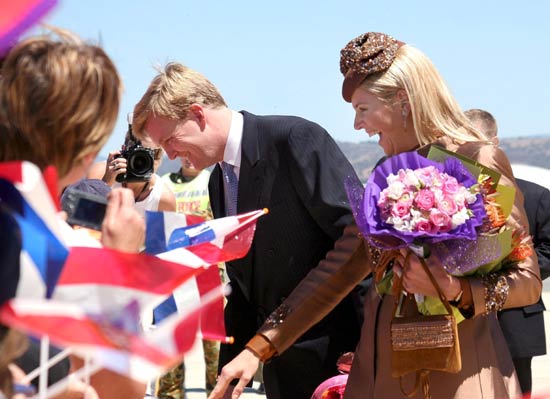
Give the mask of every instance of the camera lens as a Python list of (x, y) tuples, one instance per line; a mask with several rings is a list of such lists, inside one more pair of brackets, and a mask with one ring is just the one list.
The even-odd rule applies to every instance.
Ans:
[(134, 175), (139, 176), (143, 176), (149, 174), (153, 168), (153, 159), (147, 151), (143, 150), (137, 150), (129, 157), (128, 162), (128, 169), (131, 170)]

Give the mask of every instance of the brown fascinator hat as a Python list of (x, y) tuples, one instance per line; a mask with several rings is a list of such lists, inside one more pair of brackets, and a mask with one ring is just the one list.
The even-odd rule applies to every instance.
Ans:
[(345, 101), (350, 102), (353, 93), (358, 86), (370, 75), (387, 70), (391, 65), (395, 58), (396, 52), (404, 43), (397, 40), (390, 36), (383, 33), (373, 32), (369, 32), (363, 34), (352, 40), (341, 50), (340, 65), (340, 70), (344, 76), (344, 80), (342, 88), (342, 94)]

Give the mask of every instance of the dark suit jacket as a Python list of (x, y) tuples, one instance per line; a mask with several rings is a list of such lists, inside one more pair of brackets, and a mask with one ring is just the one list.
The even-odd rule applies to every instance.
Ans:
[[(538, 303), (526, 307), (506, 310), (499, 312), (499, 321), (513, 358), (532, 357), (546, 354), (546, 346), (543, 313), (545, 308), (541, 298)], [(525, 202), (524, 206), (526, 211), (529, 223), (529, 232), (532, 237), (537, 255), (542, 279), (547, 278), (550, 274), (550, 191), (546, 188), (532, 182), (516, 179), (518, 185), (524, 196)]]
[[(235, 344), (221, 347), (220, 362), (222, 366), (241, 351), (265, 320), (283, 301), (306, 275), (327, 253), (341, 235), (344, 227), (353, 220), (344, 188), (344, 181), (348, 176), (357, 179), (353, 168), (334, 141), (323, 128), (312, 122), (293, 116), (256, 116), (243, 111), (244, 121), (238, 195), (238, 214), (267, 207), (270, 212), (259, 219), (252, 247), (246, 257), (226, 264), (233, 290), (226, 308), (226, 326), (229, 334), (236, 338)], [(352, 299), (348, 297), (339, 307), (302, 337), (301, 342), (325, 337), (324, 360), (334, 369), (335, 356), (346, 350), (354, 350), (358, 339), (359, 325)], [(221, 168), (217, 164), (211, 174), (209, 189), (212, 210), (216, 218), (225, 216), (223, 183)]]

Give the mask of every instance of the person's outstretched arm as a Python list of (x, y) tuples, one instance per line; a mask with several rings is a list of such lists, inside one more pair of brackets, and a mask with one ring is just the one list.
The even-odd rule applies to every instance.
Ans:
[(241, 395), (245, 387), (254, 375), (261, 361), (266, 362), (272, 357), (282, 353), (289, 347), (305, 332), (323, 318), (361, 281), (370, 273), (380, 256), (380, 252), (365, 244), (356, 226), (352, 225), (346, 228), (342, 237), (335, 242), (335, 247), (320, 264), (307, 275), (280, 307), (275, 310), (253, 338), (249, 342), (246, 349), (223, 368), (214, 390), (208, 399), (222, 399), (231, 382), (235, 379), (239, 380), (233, 391), (231, 398), (236, 399)]

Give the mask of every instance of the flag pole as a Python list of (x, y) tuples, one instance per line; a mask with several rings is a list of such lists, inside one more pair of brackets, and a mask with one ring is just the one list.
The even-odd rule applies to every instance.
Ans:
[(48, 370), (49, 348), (49, 343), (50, 343), (48, 335), (42, 335), (40, 342), (40, 354), (39, 377), (39, 399), (47, 399), (48, 379)]
[(84, 375), (83, 380), (86, 385), (90, 385), (90, 378), (91, 374), (90, 372), (92, 368), (92, 364), (90, 356), (87, 352), (84, 357), (84, 367), (83, 365), (84, 371)]
[[(49, 369), (71, 354), (72, 352), (70, 348), (66, 348), (48, 360), (46, 365)], [(35, 378), (39, 376), (41, 369), (38, 367), (26, 375), (21, 381), (23, 384), (27, 384)]]
[[(75, 380), (81, 380), (87, 376), (92, 375), (101, 369), (102, 367), (100, 363), (92, 361), (90, 367), (86, 368), (81, 368), (59, 381), (54, 384), (47, 389), (47, 395), (44, 397), (47, 399), (55, 396), (65, 391), (71, 382)], [(41, 399), (41, 397), (36, 395), (30, 399)]]

